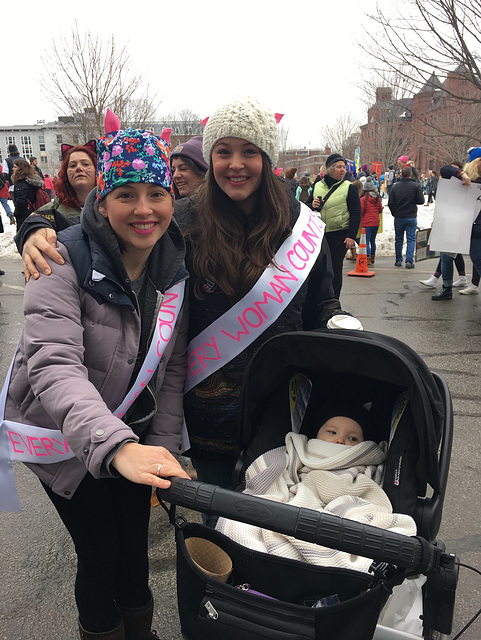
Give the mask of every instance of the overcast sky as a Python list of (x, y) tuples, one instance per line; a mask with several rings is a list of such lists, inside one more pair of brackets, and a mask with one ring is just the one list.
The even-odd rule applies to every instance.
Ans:
[[(363, 31), (373, 27), (364, 14), (374, 11), (376, 0), (345, 0), (341, 2), (321, 0), (248, 0), (232, 3), (221, 0), (145, 0), (140, 3), (111, 3), (89, 0), (76, 3), (54, 0), (44, 3), (28, 0), (17, 10), (13, 4), (4, 20), (1, 42), (5, 72), (2, 83), (0, 106), (0, 125), (35, 124), (37, 120), (54, 121), (59, 115), (43, 97), (40, 78), (44, 72), (42, 61), (54, 39), (69, 36), (77, 19), (80, 32), (89, 31), (106, 39), (113, 33), (116, 41), (127, 46), (134, 67), (157, 94), (161, 103), (158, 110), (159, 115), (190, 109), (204, 118), (233, 96), (251, 94), (277, 112), (286, 114), (283, 121), (291, 145), (317, 146), (323, 143), (322, 130), (325, 125), (332, 125), (340, 115), (351, 113), (362, 124), (366, 119), (366, 110), (362, 100), (360, 61), (366, 58), (355, 42), (363, 37)], [(399, 0), (391, 0), (390, 6), (398, 4)]]

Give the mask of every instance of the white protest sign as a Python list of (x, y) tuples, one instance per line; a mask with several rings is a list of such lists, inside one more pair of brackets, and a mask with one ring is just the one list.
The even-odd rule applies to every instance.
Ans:
[(481, 184), (473, 183), (471, 188), (462, 184), (461, 180), (454, 178), (448, 179), (440, 179), (438, 184), (430, 242), (430, 250), (442, 252), (469, 254), (471, 233), (473, 223), (481, 209)]

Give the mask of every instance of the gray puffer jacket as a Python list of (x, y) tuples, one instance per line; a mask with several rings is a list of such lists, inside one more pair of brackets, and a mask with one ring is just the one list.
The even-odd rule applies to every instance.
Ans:
[[(65, 260), (63, 267), (51, 262), (52, 275), (29, 281), (25, 289), (24, 304), (25, 323), (16, 355), (8, 392), (6, 419), (62, 431), (75, 457), (60, 463), (27, 465), (61, 497), (71, 498), (87, 471), (97, 478), (110, 476), (104, 459), (121, 443), (128, 440), (163, 446), (176, 455), (182, 453), (182, 394), (185, 373), (187, 338), (187, 315), (185, 302), (179, 316), (174, 332), (150, 385), (152, 389), (142, 392), (132, 406), (148, 412), (147, 419), (130, 426), (111, 414), (121, 403), (150, 343), (149, 335), (154, 326), (161, 295), (167, 288), (189, 277), (184, 265), (185, 243), (174, 220), (151, 254), (140, 296), (134, 294), (122, 262), (118, 243), (108, 224), (99, 213), (93, 191), (87, 199), (81, 224), (70, 228), (61, 233), (59, 249)], [(100, 281), (93, 271), (104, 274)]]

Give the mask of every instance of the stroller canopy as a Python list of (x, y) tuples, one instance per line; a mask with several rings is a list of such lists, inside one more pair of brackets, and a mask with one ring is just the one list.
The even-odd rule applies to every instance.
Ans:
[(400, 393), (407, 392), (409, 401), (409, 411), (419, 443), (415, 468), (418, 481), (421, 485), (428, 483), (435, 491), (439, 491), (440, 479), (438, 453), (445, 417), (444, 400), (434, 376), (422, 359), (409, 347), (395, 338), (366, 331), (321, 330), (309, 332), (292, 332), (275, 336), (260, 347), (246, 369), (241, 396), (240, 423), (240, 444), (247, 452), (247, 464), (267, 450), (283, 445), (285, 434), (291, 430), (288, 384), (293, 374), (302, 373), (312, 382), (312, 390), (303, 422), (315, 421), (318, 410), (322, 403), (334, 396), (372, 404), (378, 424), (379, 440), (389, 438), (393, 406)]

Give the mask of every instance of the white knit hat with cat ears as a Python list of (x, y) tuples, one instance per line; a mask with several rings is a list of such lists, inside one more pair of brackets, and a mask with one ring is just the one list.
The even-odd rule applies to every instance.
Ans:
[(205, 160), (209, 164), (213, 147), (220, 139), (228, 137), (242, 138), (252, 143), (265, 152), (269, 159), (273, 168), (277, 166), (279, 154), (279, 140), (276, 126), (282, 117), (282, 114), (276, 114), (253, 98), (247, 97), (237, 99), (221, 107), (211, 116), (201, 123), (206, 124), (203, 136), (203, 153)]

